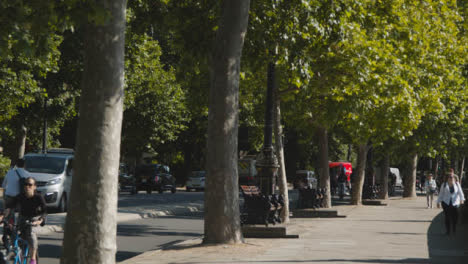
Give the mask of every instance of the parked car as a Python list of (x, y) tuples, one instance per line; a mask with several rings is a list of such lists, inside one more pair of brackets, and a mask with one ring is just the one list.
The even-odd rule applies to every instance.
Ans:
[(293, 185), (294, 189), (302, 189), (307, 187), (311, 189), (313, 189), (317, 188), (317, 180), (313, 171), (305, 170), (297, 170), (295, 176), (293, 180)]
[(195, 191), (204, 190), (205, 186), (205, 180), (206, 172), (204, 171), (192, 171), (190, 175), (187, 180), (186, 185), (186, 191), (197, 190)]
[(58, 209), (61, 213), (67, 211), (68, 200), (71, 188), (74, 151), (71, 149), (50, 149), (45, 153), (29, 153), (24, 156), (25, 162), (25, 168), (36, 181), (37, 188), (37, 192), (43, 195), (48, 208)]
[(120, 163), (119, 170), (119, 175), (118, 179), (119, 183), (118, 188), (119, 193), (122, 192), (128, 192), (131, 194), (136, 194), (137, 190), (134, 175), (130, 174), (127, 166), (125, 163)]
[(137, 166), (135, 173), (136, 187), (136, 191), (145, 190), (149, 194), (153, 191), (158, 191), (160, 194), (164, 191), (168, 190), (175, 194), (176, 190), (176, 185), (175, 178), (170, 174), (169, 167), (165, 165), (159, 164), (145, 164)]

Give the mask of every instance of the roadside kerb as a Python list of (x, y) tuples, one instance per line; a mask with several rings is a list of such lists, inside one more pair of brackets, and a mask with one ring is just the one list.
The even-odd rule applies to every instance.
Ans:
[[(163, 205), (155, 206), (151, 208), (148, 207), (144, 208), (138, 208), (131, 210), (119, 208), (117, 219), (117, 223), (139, 220), (145, 218), (154, 218), (168, 216), (183, 216), (203, 212), (203, 203), (183, 203), (185, 204)], [(56, 214), (49, 214), (47, 217), (47, 224), (39, 230), (39, 234), (44, 235), (49, 234), (55, 232), (63, 232), (66, 217), (67, 213), (60, 213)]]

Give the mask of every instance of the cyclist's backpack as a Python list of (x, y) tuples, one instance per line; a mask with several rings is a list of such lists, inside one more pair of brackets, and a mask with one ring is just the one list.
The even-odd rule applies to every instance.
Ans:
[(18, 177), (19, 181), (19, 192), (20, 194), (24, 194), (25, 190), (24, 192), (25, 180), (26, 180), (25, 178), (21, 176), (17, 169), (15, 169), (15, 171)]

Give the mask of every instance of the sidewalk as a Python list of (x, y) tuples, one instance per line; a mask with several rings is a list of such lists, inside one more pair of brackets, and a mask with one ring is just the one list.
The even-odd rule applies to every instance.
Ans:
[(124, 264), (173, 263), (437, 263), (464, 264), (468, 263), (468, 242), (466, 238), (468, 234), (467, 225), (459, 226), (457, 235), (448, 237), (444, 234), (443, 220), (441, 209), (425, 209), (425, 197), (420, 197), (415, 200), (395, 199), (389, 200), (388, 206), (336, 206), (341, 214), (346, 214), (348, 218), (298, 219), (293, 218), (288, 228), (288, 233), (301, 235), (299, 239), (246, 239), (246, 243), (239, 245), (209, 246), (200, 245), (201, 239), (189, 240), (164, 250), (150, 251), (121, 263)]

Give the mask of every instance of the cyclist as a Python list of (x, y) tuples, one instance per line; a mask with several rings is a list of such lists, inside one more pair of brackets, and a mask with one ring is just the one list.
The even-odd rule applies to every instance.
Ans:
[(30, 254), (30, 264), (36, 264), (36, 260), (38, 245), (37, 233), (39, 228), (45, 224), (46, 212), (46, 204), (42, 195), (36, 193), (36, 182), (34, 178), (29, 177), (25, 180), (24, 187), (24, 192), (17, 196), (14, 201), (10, 206), (10, 208), (19, 207), (19, 228), (22, 238), (28, 242)]

